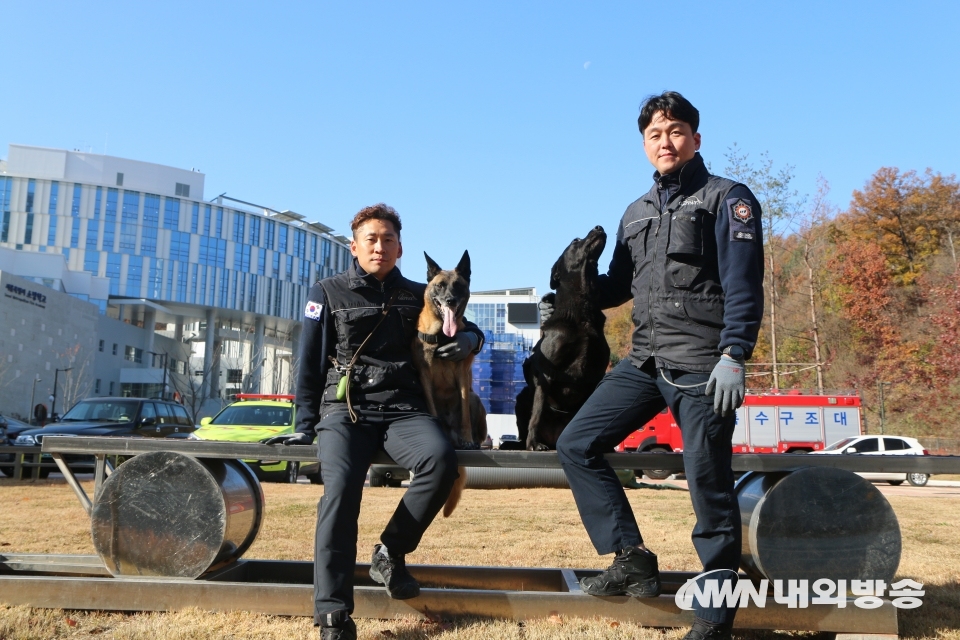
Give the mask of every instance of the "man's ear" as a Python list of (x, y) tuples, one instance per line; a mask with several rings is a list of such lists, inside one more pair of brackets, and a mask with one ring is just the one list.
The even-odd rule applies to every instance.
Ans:
[(455, 269), (456, 272), (469, 282), (471, 275), (470, 257), (469, 256), (468, 251), (465, 250), (458, 264)]
[(551, 289), (555, 290), (558, 288), (560, 280), (560, 267), (563, 260), (563, 255), (553, 266), (551, 270), (550, 285)]
[(440, 266), (424, 251), (424, 255), (427, 263), (427, 281), (428, 283), (434, 279), (442, 270)]
[(355, 239), (350, 240), (350, 249), (352, 256), (357, 257), (357, 243)]

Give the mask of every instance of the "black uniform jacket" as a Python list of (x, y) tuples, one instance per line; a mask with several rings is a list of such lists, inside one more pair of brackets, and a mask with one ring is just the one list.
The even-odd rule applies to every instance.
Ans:
[(695, 372), (711, 371), (726, 346), (739, 345), (749, 357), (755, 345), (763, 313), (763, 247), (760, 205), (747, 186), (710, 174), (699, 153), (673, 175), (654, 174), (655, 183), (651, 191), (628, 207), (618, 227), (615, 249), (607, 274), (599, 276), (603, 308), (617, 306), (632, 298), (634, 329), (630, 358), (639, 365), (653, 355), (658, 367)]
[[(347, 271), (318, 282), (311, 288), (304, 312), (296, 402), (297, 412), (297, 431), (313, 435), (317, 423), (326, 412), (347, 406), (345, 400), (337, 400), (337, 384), (358, 348), (369, 337), (352, 370), (350, 396), (353, 407), (360, 410), (427, 411), (421, 383), (413, 364), (411, 346), (416, 335), (418, 317), (424, 305), (425, 284), (414, 282), (403, 277), (398, 268), (394, 268), (382, 282), (365, 273), (355, 261)], [(467, 322), (467, 329), (479, 335), (478, 350), (483, 346), (483, 333), (472, 323)]]

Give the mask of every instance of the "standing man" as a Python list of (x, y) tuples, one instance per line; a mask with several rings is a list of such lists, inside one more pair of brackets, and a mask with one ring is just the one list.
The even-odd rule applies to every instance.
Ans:
[[(315, 624), (320, 625), (322, 640), (355, 640), (356, 627), (350, 616), (354, 608), (353, 589), (361, 495), (372, 456), (382, 448), (400, 465), (414, 472), (414, 478), (373, 550), (370, 574), (395, 600), (419, 596), (420, 586), (405, 567), (405, 555), (416, 549), (424, 532), (445, 502), (457, 476), (457, 456), (436, 419), (428, 413), (421, 382), (413, 364), (411, 347), (417, 331), (417, 320), (424, 303), (425, 285), (406, 280), (395, 265), (402, 254), (400, 219), (395, 210), (381, 203), (361, 210), (352, 220), (351, 252), (355, 259), (349, 270), (314, 284), (304, 314), (296, 406), (297, 418), (296, 434), (269, 439), (267, 444), (310, 444), (317, 435), (324, 492), (318, 506), (314, 568)], [(483, 333), (469, 322), (466, 330), (458, 333), (455, 341), (438, 349), (438, 356), (457, 361), (482, 348)]]
[[(735, 581), (741, 552), (741, 523), (731, 467), (732, 440), (736, 412), (745, 394), (744, 364), (755, 346), (763, 310), (763, 267), (761, 210), (747, 186), (709, 174), (700, 155), (699, 111), (679, 93), (669, 91), (644, 101), (638, 122), (646, 155), (656, 170), (652, 190), (628, 207), (618, 227), (616, 245), (607, 275), (599, 276), (604, 309), (634, 299), (632, 352), (608, 374), (562, 434), (556, 446), (584, 524), (599, 554), (616, 553), (612, 566), (598, 576), (581, 579), (582, 589), (590, 595), (656, 597), (661, 588), (656, 554), (646, 548), (624, 490), (604, 454), (668, 406), (682, 429), (684, 466), (696, 518), (692, 539), (705, 571), (724, 569), (710, 577)], [(695, 624), (684, 640), (729, 640), (736, 609), (697, 606)]]

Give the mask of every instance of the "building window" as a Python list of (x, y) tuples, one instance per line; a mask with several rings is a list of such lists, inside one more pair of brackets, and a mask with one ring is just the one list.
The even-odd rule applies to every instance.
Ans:
[[(114, 355), (114, 356), (118, 355), (118, 345), (117, 343), (113, 343), (112, 348), (112, 355)], [(111, 388), (111, 392), (112, 394), (112, 390)]]
[(129, 259), (128, 266), (126, 284), (126, 296), (139, 298), (143, 271), (143, 256), (132, 255)]
[(199, 225), (199, 203), (193, 203), (192, 209), (191, 222), (191, 232), (195, 234), (198, 233)]
[(175, 183), (175, 195), (179, 197), (183, 197), (190, 198), (190, 185), (179, 183)]
[(117, 172), (116, 177), (116, 186), (121, 187), (123, 186), (124, 182), (124, 174), (121, 172)]
[(109, 384), (109, 394), (107, 395), (113, 396), (114, 394), (114, 383), (112, 380)]
[(101, 388), (101, 379), (96, 379), (94, 392), (99, 395)]
[(98, 275), (99, 269), (99, 252), (87, 250), (84, 256), (84, 271), (85, 271), (94, 275)]
[(131, 252), (135, 251), (136, 247), (137, 224), (139, 220), (139, 210), (140, 196), (139, 192), (124, 192), (121, 214), (121, 230), (119, 247), (121, 251), (125, 249)]
[(216, 238), (222, 238), (223, 222), (223, 208), (218, 206), (216, 214)]
[(27, 216), (24, 240), (23, 244), (27, 244), (28, 245), (32, 243), (32, 237), (34, 221), (34, 213), (33, 213), (35, 194), (35, 180), (31, 178), (28, 182), (28, 187), (26, 203), (26, 208)]
[(285, 253), (287, 251), (288, 233), (288, 227), (283, 224), (278, 224), (278, 251)]
[(52, 246), (56, 244), (57, 210), (59, 183), (55, 181), (51, 183), (51, 187), (48, 211), (50, 218), (50, 222), (48, 232), (48, 237), (47, 244)]
[(233, 239), (234, 243), (242, 243), (244, 238), (245, 216), (243, 213), (238, 212), (234, 212)]
[(242, 383), (242, 369), (227, 369), (227, 384), (238, 384)]
[[(80, 215), (80, 209), (82, 188), (80, 184), (74, 184), (73, 194), (71, 208), (71, 216), (75, 217)], [(96, 203), (96, 209), (94, 212), (94, 217), (99, 217), (99, 197)], [(99, 187), (98, 189), (98, 197), (99, 195)]]
[(259, 245), (260, 231), (260, 220), (258, 216), (251, 216), (250, 224), (249, 243), (254, 246)]
[(126, 346), (125, 349), (124, 359), (136, 363), (142, 363), (143, 354), (143, 350), (141, 349), (130, 346)]
[(164, 213), (163, 228), (173, 230), (177, 230), (179, 226), (180, 202), (178, 199), (174, 199), (166, 198), (164, 209)]
[(99, 340), (99, 352), (103, 352), (104, 350), (104, 340)]
[(10, 201), (13, 179), (9, 177), (0, 176), (0, 215), (2, 215), (2, 226), (0, 226), (0, 242), (8, 242), (10, 218)]
[(264, 242), (264, 247), (267, 249), (274, 249), (274, 242), (276, 223), (271, 220), (266, 220), (264, 226), (264, 231), (265, 235)]

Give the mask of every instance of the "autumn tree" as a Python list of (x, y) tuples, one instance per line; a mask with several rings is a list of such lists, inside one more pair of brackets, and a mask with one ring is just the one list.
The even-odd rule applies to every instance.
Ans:
[(855, 189), (849, 212), (853, 232), (863, 238), (874, 242), (881, 248), (896, 283), (903, 285), (913, 284), (922, 271), (925, 260), (937, 252), (945, 240), (955, 257), (954, 241), (960, 224), (958, 220), (960, 191), (953, 176), (944, 176), (929, 169), (921, 176), (914, 171), (902, 172), (896, 168), (884, 167), (876, 172), (861, 191)]

